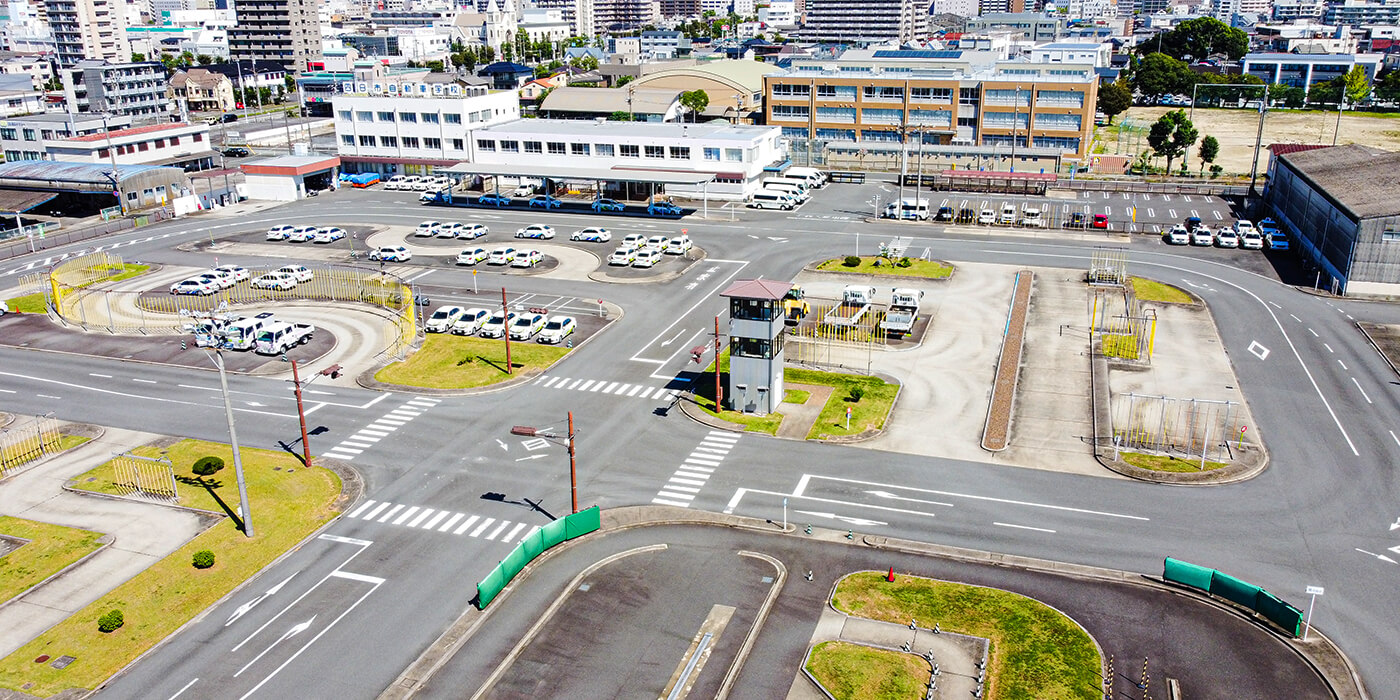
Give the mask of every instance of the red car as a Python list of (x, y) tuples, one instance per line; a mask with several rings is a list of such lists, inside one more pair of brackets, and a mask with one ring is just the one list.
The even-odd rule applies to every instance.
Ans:
[(1096, 214), (1093, 218), (1092, 227), (1098, 229), (1108, 229), (1108, 219), (1106, 215)]

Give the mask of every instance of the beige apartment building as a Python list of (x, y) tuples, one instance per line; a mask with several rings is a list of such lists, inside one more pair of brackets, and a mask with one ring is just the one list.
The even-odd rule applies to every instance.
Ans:
[(1092, 65), (1028, 63), (1002, 60), (986, 52), (879, 49), (847, 51), (836, 59), (795, 59), (790, 69), (765, 76), (764, 99), (767, 124), (781, 127), (789, 142), (803, 140), (844, 151), (885, 152), (907, 149), (939, 164), (961, 166), (994, 155), (1000, 169), (1029, 170), (1028, 164), (1085, 160), (1090, 147), (1099, 79)]

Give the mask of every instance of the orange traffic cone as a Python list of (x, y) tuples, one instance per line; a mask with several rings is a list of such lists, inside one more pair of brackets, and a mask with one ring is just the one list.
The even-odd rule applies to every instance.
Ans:
[(887, 582), (894, 582), (895, 578), (894, 574), (893, 567), (890, 567), (889, 571), (886, 578)]

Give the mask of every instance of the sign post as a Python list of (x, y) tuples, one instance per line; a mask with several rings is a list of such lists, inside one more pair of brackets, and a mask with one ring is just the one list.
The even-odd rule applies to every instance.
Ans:
[(783, 501), (783, 531), (786, 532), (788, 517), (787, 519), (788, 498), (784, 496)]
[(1324, 594), (1324, 588), (1319, 586), (1307, 586), (1305, 591), (1310, 597), (1310, 601), (1304, 627), (1304, 633), (1302, 641), (1307, 642), (1308, 636), (1310, 629), (1310, 624), (1316, 597)]
[(852, 411), (851, 407), (847, 406), (845, 411), (846, 425), (846, 430), (849, 430)]

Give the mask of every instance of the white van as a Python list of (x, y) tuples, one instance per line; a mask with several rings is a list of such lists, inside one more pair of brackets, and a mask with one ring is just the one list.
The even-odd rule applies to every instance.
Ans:
[(768, 190), (788, 193), (799, 203), (805, 202), (810, 197), (802, 186), (783, 180), (773, 179), (763, 180), (763, 188)]
[(931, 218), (929, 200), (922, 198), (913, 198), (905, 197), (898, 204), (898, 211), (895, 202), (889, 203), (885, 209), (884, 218), (896, 218), (904, 220), (914, 220), (925, 221)]
[(809, 188), (809, 184), (805, 178), (787, 177), (783, 177), (767, 178), (762, 181), (763, 186), (771, 188), (775, 185), (791, 185), (796, 187), (805, 194)]
[(795, 198), (788, 193), (775, 190), (760, 189), (751, 196), (747, 206), (751, 208), (792, 210), (796, 205)]
[(784, 178), (797, 178), (802, 179), (808, 182), (810, 187), (817, 188), (823, 187), (827, 182), (826, 174), (819, 170), (813, 168), (799, 167), (789, 167), (783, 175)]
[(223, 347), (227, 349), (240, 350), (248, 350), (254, 347), (258, 333), (266, 327), (274, 323), (273, 314), (269, 312), (264, 312), (252, 318), (243, 318), (229, 324), (223, 330), (224, 341)]

